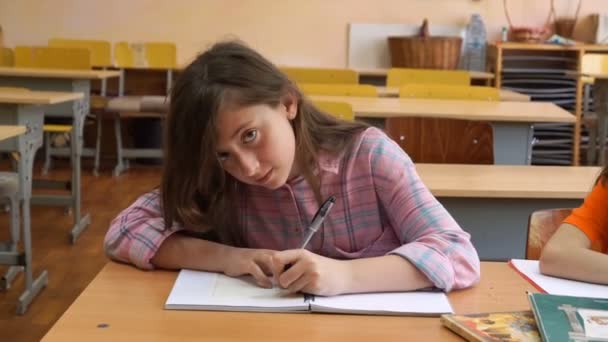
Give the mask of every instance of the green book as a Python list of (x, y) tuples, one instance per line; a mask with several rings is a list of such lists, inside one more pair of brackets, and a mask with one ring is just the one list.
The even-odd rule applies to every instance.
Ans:
[(528, 297), (543, 341), (549, 342), (574, 341), (608, 341), (608, 298), (596, 298), (565, 296), (536, 293), (528, 293)]

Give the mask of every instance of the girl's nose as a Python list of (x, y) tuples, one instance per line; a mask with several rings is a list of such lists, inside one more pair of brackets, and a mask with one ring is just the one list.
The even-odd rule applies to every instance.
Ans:
[(241, 157), (241, 168), (242, 172), (245, 176), (250, 177), (254, 176), (257, 172), (259, 168), (259, 162), (257, 158), (256, 158), (254, 154), (247, 154)]

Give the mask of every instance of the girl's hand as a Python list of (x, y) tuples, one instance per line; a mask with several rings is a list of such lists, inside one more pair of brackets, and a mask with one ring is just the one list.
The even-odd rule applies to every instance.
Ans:
[(273, 255), (278, 252), (272, 250), (260, 249), (234, 248), (227, 257), (226, 264), (224, 268), (224, 273), (228, 276), (235, 277), (245, 275), (252, 275), (259, 287), (269, 288), (273, 287), (272, 279), (273, 261)]
[(275, 252), (273, 259), (274, 263), (273, 271), (276, 283), (281, 287), (292, 293), (303, 292), (318, 295), (328, 296), (335, 295), (347, 292), (350, 275), (350, 270), (348, 262), (324, 257), (303, 249)]

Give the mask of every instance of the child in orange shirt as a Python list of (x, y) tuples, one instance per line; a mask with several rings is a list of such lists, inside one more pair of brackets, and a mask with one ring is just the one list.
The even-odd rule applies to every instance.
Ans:
[(608, 285), (608, 166), (602, 170), (592, 191), (587, 197), (581, 207), (574, 209), (572, 213), (562, 224), (543, 249), (540, 261), (540, 271), (548, 275)]

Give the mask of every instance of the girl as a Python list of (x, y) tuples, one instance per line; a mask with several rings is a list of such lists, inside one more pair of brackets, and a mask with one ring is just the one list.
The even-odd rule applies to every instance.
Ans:
[[(114, 219), (105, 239), (106, 253), (113, 259), (134, 264), (140, 268), (193, 269), (222, 272), (229, 276), (252, 275), (260, 286), (271, 287), (273, 282), (290, 291), (326, 295), (358, 292), (414, 290), (433, 286), (447, 291), (474, 285), (479, 279), (479, 258), (468, 236), (423, 185), (407, 155), (381, 131), (358, 122), (341, 121), (317, 110), (290, 80), (271, 63), (256, 52), (235, 41), (215, 44), (184, 70), (172, 89), (169, 114), (166, 124), (164, 167), (160, 189), (144, 195)], [(308, 225), (321, 202), (333, 194), (337, 201), (320, 229), (305, 249), (298, 249)]]
[(547, 243), (543, 249), (540, 261), (540, 268), (541, 272), (549, 275), (596, 283), (608, 284), (608, 165), (602, 171), (592, 191), (587, 197), (581, 207), (574, 209), (572, 213), (563, 223)]

